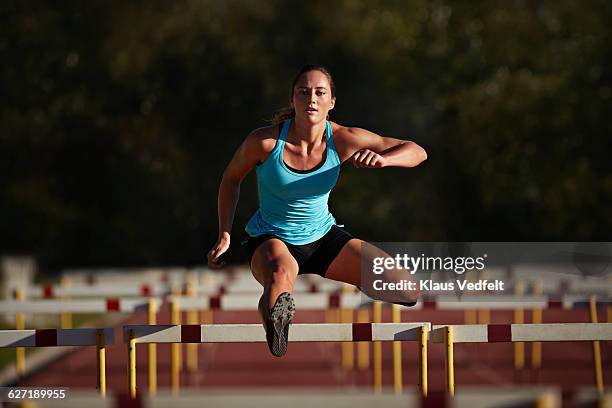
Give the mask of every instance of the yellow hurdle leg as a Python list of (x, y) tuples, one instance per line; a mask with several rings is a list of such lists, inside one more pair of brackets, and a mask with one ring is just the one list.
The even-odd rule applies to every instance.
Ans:
[(134, 399), (136, 398), (136, 339), (135, 341), (133, 330), (128, 330), (128, 373), (129, 389), (131, 398)]
[[(402, 394), (402, 358), (401, 341), (393, 341), (393, 362), (394, 384), (394, 390), (396, 394)], [(392, 323), (400, 323), (401, 321), (400, 310), (399, 305), (393, 303), (392, 308)]]
[(213, 311), (211, 310), (204, 310), (201, 312), (201, 316), (202, 324), (213, 324)]
[[(176, 395), (179, 389), (179, 380), (181, 361), (181, 343), (172, 343), (171, 348), (171, 387), (172, 393)], [(180, 325), (180, 310), (179, 312), (176, 299), (174, 298), (171, 304), (171, 316), (173, 325)]]
[[(382, 392), (382, 343), (379, 341), (375, 341), (373, 345), (373, 374), (374, 390), (377, 394)], [(373, 304), (373, 323), (382, 323), (382, 305), (380, 301), (375, 301)]]
[(105, 343), (104, 330), (100, 329), (96, 331), (97, 353), (97, 366), (98, 370), (97, 377), (97, 387), (99, 391), (102, 398), (106, 398), (106, 388), (105, 365)]
[[(73, 327), (73, 321), (71, 313), (60, 313), (60, 327), (64, 329), (68, 329)], [(72, 283), (70, 277), (62, 277), (60, 284), (62, 288), (67, 290), (71, 287)], [(62, 296), (61, 299), (64, 300), (69, 300), (72, 298), (69, 296)]]
[[(342, 365), (344, 369), (349, 370), (354, 369), (354, 347), (352, 342), (343, 342), (341, 346), (342, 350)], [(339, 310), (341, 323), (353, 323), (353, 311), (350, 309), (346, 309), (342, 308)], [(344, 284), (342, 289), (342, 293), (352, 293), (354, 289), (353, 285)]]
[(490, 310), (486, 309), (479, 309), (478, 312), (478, 318), (479, 324), (490, 324)]
[[(600, 341), (593, 341), (593, 351), (594, 367), (596, 387), (598, 392), (600, 396), (603, 396), (604, 390), (601, 358)], [(594, 295), (590, 297), (590, 302), (589, 306), (591, 322), (596, 323), (598, 322), (596, 296)]]
[(177, 394), (179, 389), (179, 378), (180, 370), (179, 363), (180, 343), (173, 343), (171, 346), (171, 389), (173, 394)]
[[(192, 372), (196, 372), (198, 369), (198, 348), (199, 344), (190, 343), (186, 345), (187, 347), (187, 367), (188, 371)], [(187, 324), (198, 324), (198, 310), (187, 311)]]
[[(514, 368), (518, 370), (523, 369), (525, 364), (525, 342), (514, 342)], [(524, 324), (524, 309), (515, 309), (514, 312), (514, 324)]]
[[(19, 378), (22, 379), (25, 377), (26, 365), (26, 352), (24, 347), (16, 347), (16, 370)], [(23, 313), (16, 313), (15, 318), (16, 330), (25, 330), (25, 317)], [(15, 291), (15, 297), (16, 301), (23, 302), (25, 298), (25, 295), (23, 290), (18, 287)]]
[[(542, 343), (538, 341), (531, 343), (532, 350), (531, 361), (531, 366), (533, 369), (537, 369), (541, 368), (542, 358)], [(537, 324), (542, 324), (542, 309), (533, 309), (533, 319), (532, 323)]]
[(469, 309), (464, 311), (464, 324), (477, 324), (477, 319), (476, 310), (473, 309)]
[[(523, 369), (525, 365), (525, 342), (513, 342), (514, 354), (514, 368), (517, 370)], [(514, 309), (514, 315), (513, 322), (516, 324), (524, 324), (524, 311), (522, 308)], [(526, 285), (523, 280), (518, 280), (515, 285), (514, 290), (514, 294), (518, 296), (524, 295)]]
[[(155, 343), (148, 343), (148, 359), (149, 393), (152, 397), (156, 395), (157, 387), (157, 351)], [(148, 325), (156, 325), (156, 299), (150, 297), (148, 305)]]
[[(537, 341), (531, 343), (532, 354), (531, 355), (531, 367), (534, 369), (538, 369), (541, 367), (542, 353), (542, 343)], [(542, 308), (537, 308), (532, 310), (532, 324), (542, 324)], [(541, 295), (543, 291), (542, 288), (542, 281), (540, 280), (534, 281), (533, 294), (537, 296)]]
[[(202, 324), (213, 324), (214, 322), (214, 318), (213, 311), (211, 310), (202, 310), (201, 313), (201, 318)], [(213, 345), (210, 343), (203, 343), (203, 347), (206, 349), (211, 349), (209, 348)]]
[[(486, 309), (480, 309), (477, 311), (478, 317), (478, 322), (481, 324), (490, 324), (490, 310)], [(478, 275), (480, 280), (485, 280), (489, 279), (489, 272), (485, 269), (484, 269), (480, 271)]]
[(420, 388), (422, 396), (427, 397), (428, 389), (428, 384), (427, 363), (428, 365), (427, 354), (428, 328), (425, 325), (420, 328), (419, 345), (420, 352), (419, 365), (419, 380)]
[[(192, 372), (196, 372), (198, 368), (198, 350), (199, 344), (190, 343), (186, 345), (187, 363), (187, 367), (188, 371)], [(192, 297), (197, 297), (197, 280), (196, 276), (192, 273), (188, 278), (186, 295)], [(187, 312), (187, 324), (198, 324), (198, 310), (191, 310)]]
[[(354, 369), (354, 350), (352, 342), (344, 342), (341, 344), (342, 350), (342, 365), (344, 369), (349, 370)], [(352, 309), (340, 309), (341, 323), (353, 323)]]
[(451, 326), (447, 326), (445, 329), (445, 337), (446, 357), (445, 361), (446, 365), (446, 390), (451, 396), (454, 395), (455, 386), (454, 381), (454, 363), (453, 340), (453, 331)]
[[(370, 365), (370, 355), (369, 357), (370, 349), (370, 342), (359, 342), (357, 346), (358, 350), (358, 368), (361, 370), (367, 370)], [(358, 314), (357, 321), (360, 323), (369, 323), (369, 311), (366, 309), (359, 309)]]
[(71, 313), (61, 313), (60, 316), (60, 327), (63, 329), (67, 329), (72, 328), (73, 322)]

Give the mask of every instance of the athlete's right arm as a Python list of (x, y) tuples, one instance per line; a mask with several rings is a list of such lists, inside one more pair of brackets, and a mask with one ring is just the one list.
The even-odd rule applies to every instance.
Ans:
[(218, 239), (215, 245), (208, 253), (208, 265), (213, 269), (218, 269), (223, 267), (225, 262), (219, 262), (219, 257), (229, 249), (231, 231), (236, 207), (239, 199), (240, 191), (240, 185), (245, 176), (253, 169), (258, 162), (263, 162), (274, 147), (274, 141), (269, 138), (268, 128), (260, 128), (250, 133), (237, 150), (225, 170), (222, 179), (219, 190), (218, 199), (218, 210), (219, 232)]

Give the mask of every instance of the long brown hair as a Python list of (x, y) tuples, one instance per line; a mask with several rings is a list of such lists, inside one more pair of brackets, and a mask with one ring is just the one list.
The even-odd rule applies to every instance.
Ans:
[[(319, 71), (324, 74), (327, 78), (329, 82), (331, 90), (331, 95), (333, 99), (335, 96), (335, 85), (331, 75), (326, 68), (322, 66), (312, 65), (304, 65), (299, 71), (295, 77), (292, 84), (291, 89), (291, 99), (293, 96), (294, 88), (296, 84), (300, 78), (303, 74), (312, 71)], [(294, 107), (288, 106), (278, 110), (274, 115), (272, 119), (270, 120), (272, 124), (277, 125), (281, 123), (290, 118), (295, 117), (295, 112)]]

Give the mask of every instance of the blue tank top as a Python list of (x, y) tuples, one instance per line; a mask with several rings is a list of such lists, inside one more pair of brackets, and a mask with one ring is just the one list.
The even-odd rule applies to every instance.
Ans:
[(334, 144), (331, 124), (326, 121), (326, 152), (324, 162), (311, 171), (299, 172), (290, 169), (284, 162), (282, 157), (292, 118), (283, 123), (281, 130), (274, 149), (263, 163), (256, 166), (260, 207), (247, 223), (245, 230), (252, 237), (267, 234), (271, 234), (290, 244), (301, 245), (313, 242), (324, 236), (336, 222), (328, 208), (329, 193), (335, 185), (339, 175), (341, 163)]

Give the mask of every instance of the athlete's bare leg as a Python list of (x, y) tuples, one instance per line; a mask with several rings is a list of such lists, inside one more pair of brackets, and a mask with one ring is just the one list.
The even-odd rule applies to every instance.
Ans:
[(264, 301), (267, 297), (267, 303), (269, 309), (273, 307), (279, 295), (284, 292), (292, 293), (293, 291), (299, 268), (297, 262), (290, 252), (285, 244), (280, 239), (271, 239), (264, 242), (258, 246), (253, 255), (251, 262), (251, 269), (254, 277), (264, 288)]
[(361, 284), (361, 253), (362, 241), (358, 239), (350, 239), (343, 247), (336, 257), (329, 266), (325, 275), (325, 277), (334, 280), (351, 284), (359, 287)]
[[(362, 262), (366, 265), (371, 266), (375, 257), (382, 257), (386, 258), (391, 257), (385, 251), (359, 239), (354, 238), (348, 241), (327, 269), (325, 276), (327, 278), (354, 285), (358, 287), (366, 294), (371, 297), (373, 293), (362, 286), (362, 272), (361, 268)], [(395, 282), (407, 277), (405, 271), (393, 269), (385, 272), (381, 277), (384, 281), (391, 282)], [(402, 303), (408, 303), (416, 301), (418, 297), (418, 291), (403, 293), (397, 297), (390, 298), (388, 301)], [(366, 273), (372, 273), (367, 270)]]
[(299, 268), (297, 263), (285, 244), (278, 239), (270, 239), (259, 245), (253, 255), (251, 262), (251, 267), (254, 277), (263, 285), (264, 290), (258, 307), (266, 333), (266, 339), (271, 353), (278, 357), (283, 356), (287, 351), (288, 344), (289, 326), (294, 316), (295, 304), (291, 296)]

